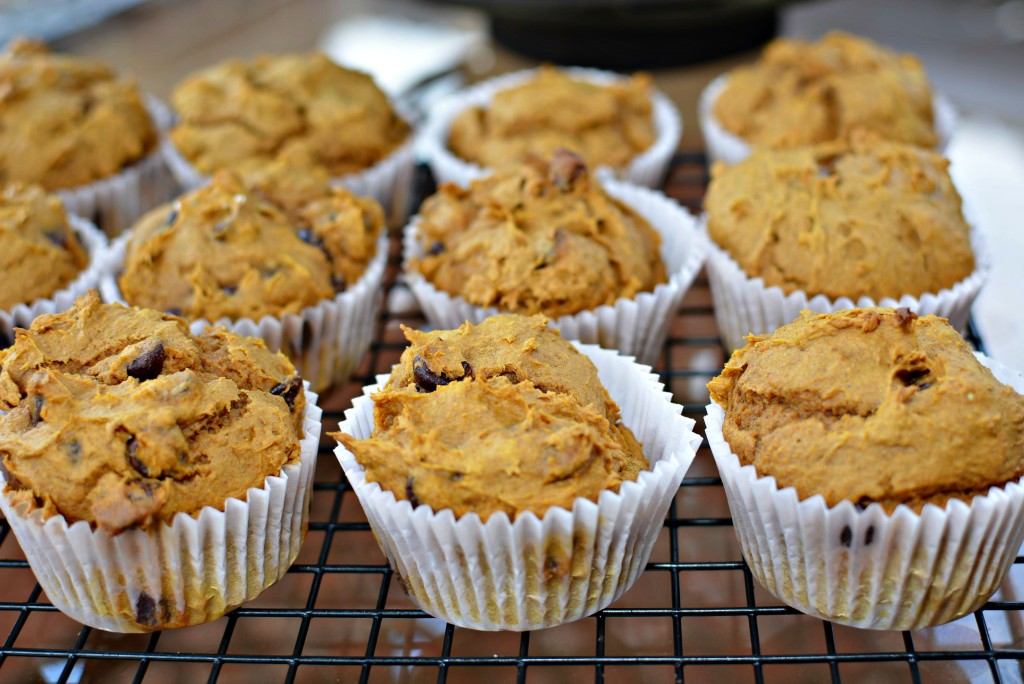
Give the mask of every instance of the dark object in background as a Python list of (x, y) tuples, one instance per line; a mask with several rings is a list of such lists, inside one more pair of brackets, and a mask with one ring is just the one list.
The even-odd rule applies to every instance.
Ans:
[(788, 0), (563, 0), (430, 0), (436, 2), (475, 7), (489, 14), (492, 37), (502, 45), (527, 56), (551, 62), (618, 70), (655, 69), (711, 60), (758, 47), (777, 35), (777, 9)]

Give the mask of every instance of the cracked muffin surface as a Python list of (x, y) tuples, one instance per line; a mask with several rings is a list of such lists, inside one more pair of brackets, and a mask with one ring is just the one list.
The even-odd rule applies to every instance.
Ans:
[(102, 304), (95, 292), (80, 298), (68, 312), (37, 317), (29, 330), (18, 330), (14, 346), (0, 352), (0, 410), (0, 459), (12, 503), (41, 509), (45, 518), (60, 514), (71, 524), (80, 520), (113, 534), (132, 527), (147, 528), (159, 521), (169, 523), (178, 512), (195, 515), (206, 505), (222, 511), (229, 496), (245, 500), (248, 487), (262, 487), (265, 479), (299, 458), (305, 400), (301, 381), (285, 356), (269, 352), (261, 340), (239, 336), (222, 328), (210, 328), (200, 336), (191, 336), (186, 321), (157, 311)]
[(425, 255), (411, 265), (439, 289), (476, 305), (524, 314), (540, 313), (553, 317), (589, 310), (651, 290), (667, 279), (660, 253), (661, 236), (643, 217), (609, 195), (592, 176), (578, 155), (559, 149), (546, 159), (533, 158), (472, 182), (468, 190), (447, 183), (421, 207), (417, 230)]
[(336, 435), (367, 470), (367, 479), (415, 505), (427, 504), (437, 511), (450, 507), (457, 517), (474, 511), (483, 519), (502, 511), (512, 518), (528, 510), (540, 516), (553, 505), (571, 509), (576, 497), (596, 500), (603, 490), (617, 491), (622, 482), (634, 480), (649, 465), (630, 429), (622, 424), (618, 408), (602, 386), (592, 362), (547, 326), (545, 317), (505, 314), (492, 317), (475, 326), (468, 323), (457, 330), (425, 332), (404, 329), (410, 343), (385, 386), (374, 395), (375, 428), (371, 439), (357, 440), (345, 434)]
[(801, 500), (820, 493), (831, 507), (844, 499), (863, 506), (877, 501), (890, 510), (903, 503), (918, 511), (927, 503), (943, 506), (952, 498), (965, 500), (1024, 475), (1024, 397), (1000, 382), (979, 362), (961, 336), (944, 319), (933, 316), (919, 317), (905, 309), (869, 308), (815, 315), (809, 312), (770, 335), (752, 336), (747, 346), (733, 353), (722, 373), (708, 385), (712, 398), (726, 411), (722, 434), (743, 465), (753, 465), (760, 476), (775, 476), (780, 488), (794, 486)]
[(857, 129), (871, 131), (884, 138), (926, 147), (934, 147), (938, 140), (934, 128), (931, 90), (921, 62), (912, 55), (895, 53), (868, 40), (841, 32), (830, 32), (817, 42), (779, 38), (770, 43), (755, 64), (737, 68), (729, 74), (726, 86), (714, 103), (714, 116), (723, 127), (754, 145), (774, 148), (810, 144), (845, 138)]
[(393, 110), (387, 98), (368, 74), (339, 67), (322, 53), (263, 55), (249, 61), (230, 60), (195, 73), (176, 86), (171, 101), (181, 120), (169, 133), (179, 152), (203, 174), (249, 162), (269, 162), (279, 155), (300, 153), (335, 177), (360, 171), (383, 159), (406, 140), (411, 129)]
[(0, 183), (15, 181), (38, 184), (49, 190), (78, 186), (109, 177), (148, 154), (156, 144), (157, 132), (134, 82), (119, 79), (113, 70), (97, 61), (50, 53), (43, 44), (15, 39), (0, 56)]
[(69, 284), (88, 264), (89, 256), (71, 227), (60, 199), (55, 195), (47, 194), (41, 187), (14, 183), (0, 187), (0, 270), (3, 274), (0, 284), (0, 309), (10, 309), (20, 303), (30, 303), (38, 299), (48, 297)]
[(766, 286), (779, 286), (787, 293), (800, 289), (810, 295), (823, 294), (831, 298), (868, 296), (875, 300), (938, 292), (968, 277), (975, 268), (969, 226), (962, 213), (961, 199), (948, 173), (949, 160), (929, 150), (857, 135), (853, 140), (785, 150), (758, 150), (736, 165), (715, 164), (704, 204), (708, 231), (713, 240), (730, 254), (748, 276), (763, 278)]
[(651, 146), (655, 139), (652, 111), (652, 88), (650, 76), (642, 73), (608, 84), (599, 84), (575, 78), (563, 70), (544, 65), (537, 72), (536, 76), (525, 83), (498, 91), (488, 105), (468, 108), (454, 119), (450, 127), (448, 145), (457, 156), (485, 167), (499, 167), (513, 161), (523, 161), (532, 155), (548, 156), (557, 148), (570, 149), (583, 158), (588, 165), (625, 166), (631, 159)]
[(279, 160), (271, 164), (248, 166), (238, 174), (222, 171), (215, 175), (212, 182), (148, 213), (135, 226), (126, 248), (124, 270), (117, 280), (124, 299), (131, 304), (179, 313), (189, 319), (252, 318), (293, 314), (332, 297), (359, 279), (376, 252), (376, 244), (384, 224), (383, 209), (372, 199), (358, 197), (343, 188), (332, 187), (325, 172)]

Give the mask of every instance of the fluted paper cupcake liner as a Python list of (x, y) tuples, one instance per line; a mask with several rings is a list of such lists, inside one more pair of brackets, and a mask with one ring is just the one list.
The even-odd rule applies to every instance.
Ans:
[[(110, 237), (114, 237), (134, 223), (143, 213), (169, 199), (175, 191), (175, 185), (161, 154), (158, 143), (148, 155), (114, 175), (85, 185), (56, 191), (69, 212), (96, 220), (96, 224)], [(149, 96), (146, 102), (147, 108), (157, 130), (160, 137), (170, 124), (172, 116), (168, 107), (157, 98)]]
[[(623, 423), (633, 430), (650, 462), (650, 470), (642, 472), (636, 482), (623, 482), (618, 493), (605, 490), (596, 502), (577, 498), (571, 510), (552, 506), (541, 518), (527, 511), (512, 522), (504, 512), (490, 516), (485, 524), (475, 512), (456, 519), (451, 509), (435, 511), (426, 505), (413, 506), (365, 479), (365, 470), (342, 445), (335, 452), (360, 501), (384, 554), (410, 596), (425, 612), (460, 626), (483, 630), (529, 630), (554, 626), (585, 617), (605, 607), (629, 589), (646, 565), (667, 510), (700, 443), (690, 419), (684, 418), (650, 368), (593, 345), (576, 346), (596, 364), (601, 381), (621, 408)], [(347, 411), (339, 430), (358, 438), (369, 438), (373, 429), (373, 394), (388, 378), (382, 374)]]
[[(755, 577), (773, 595), (799, 611), (841, 624), (871, 629), (904, 630), (918, 629), (952, 621), (981, 607), (1006, 576), (1024, 539), (1024, 479), (993, 487), (970, 501), (952, 500), (943, 508), (928, 503), (919, 514), (901, 504), (890, 514), (877, 502), (860, 511), (848, 500), (829, 508), (820, 494), (799, 501), (794, 487), (779, 488), (774, 476), (759, 477), (753, 465), (742, 466), (722, 434), (724, 410), (714, 402), (707, 407), (707, 436), (722, 478), (742, 552)], [(979, 356), (998, 379), (1024, 393), (1024, 376)], [(941, 439), (941, 435), (922, 435), (922, 439)]]
[[(471, 180), (488, 174), (490, 170), (456, 156), (448, 147), (449, 129), (456, 116), (469, 107), (488, 105), (496, 92), (527, 82), (536, 77), (537, 69), (529, 69), (499, 76), (482, 82), (450, 96), (433, 108), (419, 137), (420, 155), (426, 158), (438, 183), (451, 182), (466, 186)], [(681, 137), (683, 123), (678, 111), (670, 99), (658, 90), (652, 90), (652, 115), (654, 120), (655, 140), (652, 146), (637, 155), (622, 169), (612, 169), (620, 179), (654, 188), (660, 187), (663, 178)], [(620, 74), (594, 69), (570, 67), (563, 69), (574, 78), (604, 85), (624, 80)]]
[[(734, 164), (746, 158), (751, 153), (751, 146), (739, 136), (726, 130), (717, 120), (714, 114), (714, 104), (726, 87), (728, 74), (722, 74), (710, 82), (702, 92), (698, 105), (700, 124), (710, 162), (722, 161), (728, 164)], [(945, 153), (957, 124), (957, 112), (951, 101), (944, 95), (936, 93), (932, 100), (935, 130), (938, 138), (937, 152)]]
[(857, 307), (905, 307), (920, 315), (933, 314), (944, 317), (959, 331), (965, 329), (973, 302), (988, 275), (990, 262), (984, 240), (978, 228), (972, 228), (970, 239), (975, 260), (975, 269), (971, 274), (951, 287), (918, 296), (905, 294), (897, 298), (883, 298), (877, 301), (865, 295), (855, 300), (845, 297), (832, 299), (820, 294), (813, 297), (800, 290), (787, 294), (778, 286), (767, 287), (762, 278), (750, 278), (734, 259), (703, 231), (708, 244), (707, 271), (713, 297), (715, 316), (726, 349), (742, 348), (747, 334), (767, 334), (792, 321), (805, 309), (818, 313), (826, 313)]
[[(41, 586), (54, 606), (77, 621), (93, 627), (116, 632), (146, 632), (210, 622), (258, 595), (282, 577), (297, 555), (306, 530), (321, 424), (321, 411), (316, 405), (317, 396), (306, 390), (307, 407), (303, 419), (304, 434), (299, 462), (287, 465), (276, 475), (267, 477), (262, 488), (249, 488), (246, 499), (228, 498), (223, 511), (205, 506), (196, 517), (178, 512), (171, 524), (157, 523), (150, 530), (128, 529), (116, 535), (92, 529), (86, 520), (70, 524), (59, 514), (44, 520), (41, 509), (28, 510), (28, 504), (12, 505), (6, 491), (0, 496), (0, 504)], [(0, 471), (0, 487), (6, 490), (4, 475)]]
[[(415, 133), (410, 131), (409, 138), (382, 160), (364, 170), (331, 178), (332, 184), (344, 187), (356, 195), (373, 198), (381, 204), (390, 222), (399, 225), (407, 218), (414, 163)], [(186, 192), (209, 183), (210, 176), (199, 171), (179, 152), (169, 135), (165, 133), (160, 145), (164, 159), (178, 183)], [(399, 113), (403, 114), (399, 105), (392, 103)], [(411, 117), (402, 115), (406, 121), (411, 121)]]
[[(636, 356), (641, 363), (653, 364), (662, 348), (672, 319), (684, 295), (703, 265), (706, 252), (706, 242), (700, 235), (695, 219), (676, 202), (658, 192), (601, 175), (603, 189), (646, 219), (662, 238), (660, 253), (670, 280), (651, 291), (639, 293), (632, 298), (620, 298), (614, 304), (560, 317), (551, 321), (552, 327), (558, 328), (564, 338), (617, 350), (624, 354)], [(404, 276), (431, 325), (440, 329), (455, 329), (467, 321), (477, 323), (499, 311), (492, 307), (479, 307), (439, 289), (410, 266), (410, 259), (423, 257), (423, 250), (417, 239), (417, 220), (415, 216), (403, 235)]]
[[(382, 234), (376, 245), (377, 252), (358, 281), (334, 297), (304, 309), (298, 314), (288, 314), (278, 317), (264, 316), (258, 321), (246, 318), (236, 320), (221, 318), (213, 322), (203, 319), (189, 321), (192, 334), (198, 334), (209, 325), (221, 325), (240, 334), (263, 339), (271, 351), (281, 351), (292, 361), (300, 375), (309, 382), (314, 391), (321, 392), (333, 384), (347, 379), (371, 345), (382, 298), (382, 284), (387, 258), (387, 236)], [(129, 304), (122, 296), (117, 280), (123, 268), (130, 233), (121, 236), (111, 244), (100, 285), (103, 301)]]
[(17, 305), (9, 310), (0, 310), (0, 349), (14, 342), (14, 327), (27, 328), (35, 318), (41, 315), (61, 312), (69, 308), (78, 297), (99, 286), (106, 262), (108, 244), (105, 235), (89, 221), (68, 212), (68, 223), (75, 232), (89, 256), (89, 263), (69, 284), (49, 297)]

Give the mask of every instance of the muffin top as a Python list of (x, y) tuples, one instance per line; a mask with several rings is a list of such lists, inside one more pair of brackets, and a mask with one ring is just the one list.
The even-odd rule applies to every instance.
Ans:
[(660, 253), (660, 236), (642, 217), (607, 194), (575, 154), (557, 149), (548, 162), (533, 158), (473, 182), (468, 189), (447, 183), (421, 207), (418, 229), (425, 256), (412, 265), (441, 290), (461, 296), (474, 305), (527, 314), (541, 313), (553, 317), (588, 310), (651, 290), (667, 279)]
[(211, 328), (199, 336), (191, 336), (186, 321), (157, 311), (102, 304), (94, 291), (63, 313), (37, 317), (29, 330), (18, 330), (15, 346), (0, 352), (0, 408), (10, 412), (0, 417), (0, 461), (13, 502), (41, 509), (44, 516), (63, 515), (69, 524), (83, 520), (114, 535), (127, 528), (147, 528), (159, 521), (169, 523), (178, 511), (195, 516), (206, 505), (222, 511), (227, 497), (245, 499), (248, 487), (262, 487), (265, 479), (299, 458), (305, 400), (301, 381), (284, 355), (270, 353), (261, 340), (239, 336), (222, 328)]
[(523, 161), (530, 155), (549, 156), (556, 148), (568, 148), (581, 156), (588, 165), (625, 166), (631, 159), (651, 146), (655, 139), (652, 111), (652, 89), (650, 76), (643, 73), (606, 85), (573, 78), (566, 72), (549, 66), (542, 66), (536, 76), (523, 84), (497, 91), (488, 107), (469, 107), (454, 119), (450, 127), (448, 145), (457, 156), (485, 167), (499, 167), (512, 161)]
[(856, 136), (852, 143), (838, 142), (788, 150), (759, 150), (734, 166), (715, 164), (705, 202), (708, 230), (712, 238), (729, 253), (749, 276), (763, 278), (767, 286), (779, 286), (787, 293), (800, 289), (810, 295), (883, 298), (935, 293), (966, 278), (976, 266), (970, 242), (970, 229), (963, 217), (960, 198), (948, 175), (948, 159), (921, 148)]
[(811, 144), (846, 137), (854, 130), (867, 129), (885, 138), (926, 147), (933, 147), (938, 143), (933, 123), (932, 92), (920, 61), (912, 55), (897, 54), (870, 41), (841, 32), (829, 32), (816, 43), (782, 38), (770, 42), (756, 64), (738, 68), (729, 74), (726, 86), (714, 103), (714, 116), (724, 128), (755, 146), (782, 147)]
[(99, 62), (49, 53), (42, 44), (17, 39), (9, 44), (6, 52), (0, 53), (0, 183), (15, 181), (38, 184), (49, 190), (78, 186), (111, 176), (144, 156), (154, 148), (157, 135), (140, 93), (133, 82), (118, 79), (114, 71)]
[(335, 177), (360, 171), (383, 159), (409, 136), (409, 126), (393, 110), (388, 100), (369, 75), (337, 66), (321, 53), (263, 55), (248, 62), (229, 60), (191, 75), (175, 88), (171, 101), (181, 120), (169, 134), (180, 153), (201, 172), (208, 174), (250, 161), (267, 162), (282, 153), (300, 152)]
[(252, 319), (296, 313), (331, 297), (360, 278), (376, 251), (376, 242), (383, 225), (383, 212), (375, 200), (357, 197), (343, 188), (332, 188), (324, 171), (279, 162), (247, 170), (244, 176), (222, 170), (212, 182), (148, 213), (135, 226), (127, 246), (124, 269), (118, 281), (123, 296), (128, 303), (179, 313), (190, 319)]
[(825, 314), (803, 313), (799, 319), (765, 336), (750, 336), (747, 346), (733, 353), (721, 375), (708, 384), (713, 400), (725, 409), (724, 436), (743, 464), (753, 464), (760, 476), (775, 476), (780, 487), (794, 486), (801, 500), (820, 493), (830, 507), (844, 500), (863, 505), (878, 502), (890, 511), (902, 503), (918, 511), (929, 502), (943, 507), (950, 498), (966, 500), (1024, 475), (1024, 397), (1000, 382), (976, 358), (962, 337), (941, 317), (916, 315), (905, 309), (868, 308)]
[(375, 403), (375, 426), (372, 438), (360, 441), (343, 434), (336, 435), (366, 469), (366, 478), (414, 505), (424, 503), (436, 511), (450, 507), (457, 517), (475, 511), (483, 520), (503, 510), (510, 518), (529, 510), (541, 517), (551, 505), (570, 509), (578, 496), (596, 501), (602, 490), (617, 491), (622, 481), (633, 480), (649, 465), (631, 431), (621, 423), (618, 407), (602, 387), (593, 363), (547, 326), (545, 317), (504, 314), (488, 318), (476, 327), (467, 323), (457, 330), (425, 333), (404, 329), (410, 342), (385, 387), (372, 396)]
[(69, 284), (88, 263), (89, 257), (69, 223), (60, 198), (46, 193), (41, 187), (14, 183), (0, 186), (0, 272), (4, 273), (0, 281), (0, 309), (8, 310), (20, 303), (28, 304), (38, 299), (48, 297)]

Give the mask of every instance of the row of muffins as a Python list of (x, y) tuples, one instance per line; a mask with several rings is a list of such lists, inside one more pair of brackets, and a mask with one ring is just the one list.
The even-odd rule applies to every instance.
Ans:
[[(569, 166), (574, 166), (574, 163), (569, 164), (570, 163), (565, 162), (561, 162), (557, 165), (559, 168), (559, 170), (561, 170), (561, 166), (563, 166), (567, 164), (571, 165)], [(414, 486), (413, 495), (416, 496), (417, 494)], [(563, 172), (561, 175), (564, 181), (565, 174)], [(443, 251), (441, 252), (446, 251), (446, 247), (445, 250), (441, 250)], [(391, 556), (389, 553), (389, 558), (391, 558)], [(440, 256), (438, 255), (432, 255), (435, 256)], [(414, 367), (415, 365), (415, 360), (414, 362)], [(415, 374), (415, 370), (414, 368), (414, 372)], [(567, 174), (570, 175), (572, 174)]]

